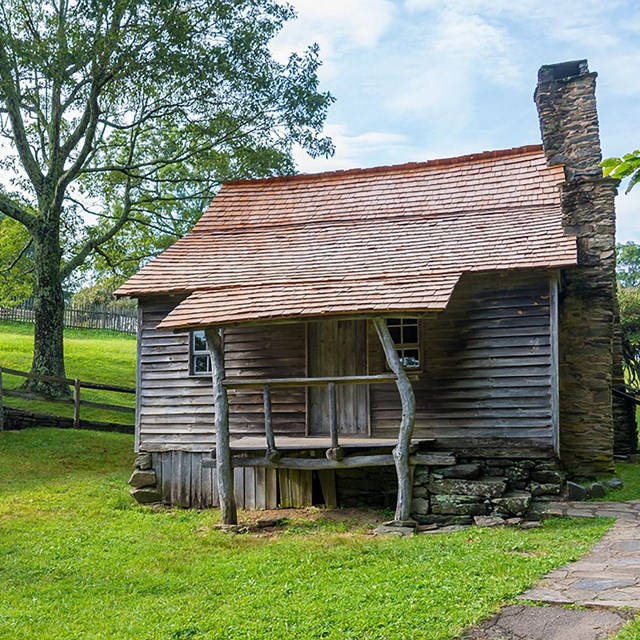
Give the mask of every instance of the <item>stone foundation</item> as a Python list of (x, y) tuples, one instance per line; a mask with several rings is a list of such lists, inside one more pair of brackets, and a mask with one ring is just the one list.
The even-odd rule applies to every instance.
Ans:
[(419, 523), (443, 526), (472, 524), (475, 518), (481, 516), (496, 516), (503, 519), (520, 518), (527, 515), (533, 499), (557, 499), (562, 492), (565, 478), (558, 461), (553, 459), (523, 459), (515, 460), (500, 458), (460, 457), (453, 466), (417, 466), (414, 475), (414, 493), (412, 507), (412, 517)]
[(130, 491), (131, 496), (139, 503), (144, 504), (150, 504), (159, 503), (163, 500), (157, 485), (157, 476), (155, 471), (152, 467), (152, 457), (150, 453), (141, 453), (135, 459), (133, 472), (128, 482), (133, 487)]

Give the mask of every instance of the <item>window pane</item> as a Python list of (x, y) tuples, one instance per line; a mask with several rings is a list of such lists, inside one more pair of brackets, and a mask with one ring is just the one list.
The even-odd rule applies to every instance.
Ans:
[(402, 343), (407, 343), (414, 344), (418, 342), (418, 329), (417, 324), (413, 325), (410, 324), (408, 325), (405, 324), (402, 331), (403, 337)]
[(207, 351), (207, 344), (204, 331), (193, 331), (193, 352)]
[(401, 319), (399, 318), (389, 318), (387, 319), (386, 320), (387, 326), (391, 327), (392, 326), (397, 326), (401, 324)]
[(208, 356), (194, 356), (194, 373), (205, 373), (210, 371), (210, 361)]
[(402, 362), (404, 367), (407, 369), (420, 369), (419, 350), (417, 349), (405, 349), (403, 352)]

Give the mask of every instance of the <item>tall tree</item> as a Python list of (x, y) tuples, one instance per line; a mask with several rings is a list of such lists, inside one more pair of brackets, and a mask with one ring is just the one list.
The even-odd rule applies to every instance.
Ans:
[(629, 241), (623, 244), (619, 243), (616, 247), (616, 273), (618, 285), (623, 288), (636, 287), (640, 287), (640, 245), (632, 241)]
[[(292, 54), (286, 64), (275, 61), (268, 46), (286, 21), (294, 17), (292, 9), (278, 0), (4, 0), (0, 5), (0, 132), (5, 152), (0, 169), (12, 178), (0, 188), (0, 213), (18, 222), (27, 233), (33, 252), (35, 310), (34, 373), (64, 376), (63, 341), (63, 283), (93, 255), (110, 261), (109, 249), (118, 248), (118, 234), (126, 234), (136, 242), (154, 235), (167, 239), (185, 231), (212, 196), (218, 182), (230, 178), (293, 172), (292, 148), (296, 143), (312, 155), (332, 153), (331, 141), (320, 134), (331, 96), (318, 91), (318, 49), (313, 45), (302, 55)], [(39, 391), (53, 394), (57, 389), (37, 384)]]

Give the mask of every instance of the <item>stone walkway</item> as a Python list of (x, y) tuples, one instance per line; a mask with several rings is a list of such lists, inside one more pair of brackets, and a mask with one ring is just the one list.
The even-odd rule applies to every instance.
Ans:
[[(620, 629), (640, 608), (640, 500), (623, 503), (587, 502), (538, 502), (533, 509), (542, 515), (584, 517), (612, 517), (618, 520), (586, 557), (551, 572), (536, 583), (533, 588), (519, 596), (520, 600), (537, 602), (552, 606), (532, 607), (519, 605), (507, 607), (495, 616), (478, 627), (466, 631), (461, 637), (467, 640), (596, 640), (610, 637), (613, 632)], [(565, 609), (562, 605), (578, 605), (589, 609)]]
[(557, 604), (574, 604), (591, 607), (631, 607), (640, 610), (640, 500), (627, 503), (544, 503), (536, 505), (536, 510), (543, 514), (585, 517), (614, 517), (618, 519), (613, 528), (597, 543), (589, 554), (577, 561), (553, 571), (537, 582), (533, 588), (521, 595), (518, 599)]

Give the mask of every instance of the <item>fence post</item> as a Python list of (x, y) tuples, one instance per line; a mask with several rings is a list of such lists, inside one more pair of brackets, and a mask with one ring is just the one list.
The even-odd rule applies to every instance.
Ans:
[(74, 402), (73, 421), (75, 430), (80, 428), (80, 382), (78, 379), (74, 379), (73, 402)]
[(2, 373), (2, 369), (0, 366), (0, 431), (4, 430), (4, 418), (3, 397), (3, 388)]

